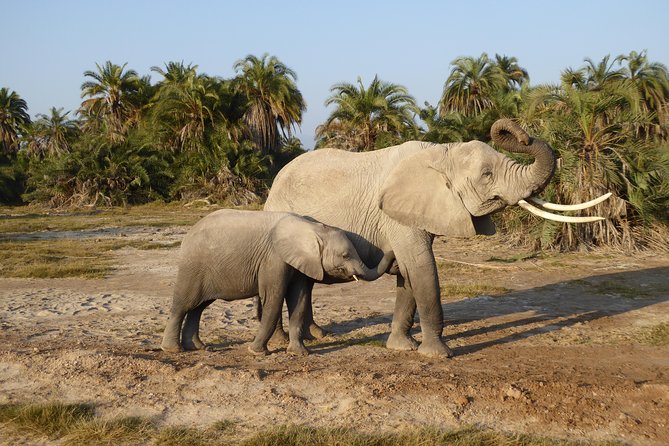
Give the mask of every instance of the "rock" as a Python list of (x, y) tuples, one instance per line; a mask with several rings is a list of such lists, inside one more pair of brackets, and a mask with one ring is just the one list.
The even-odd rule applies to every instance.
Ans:
[(504, 397), (506, 397), (518, 400), (521, 399), (526, 398), (525, 392), (522, 389), (512, 384), (507, 387), (504, 393)]
[(455, 402), (459, 407), (463, 408), (467, 406), (472, 400), (472, 398), (468, 396), (464, 395), (460, 395), (455, 398)]

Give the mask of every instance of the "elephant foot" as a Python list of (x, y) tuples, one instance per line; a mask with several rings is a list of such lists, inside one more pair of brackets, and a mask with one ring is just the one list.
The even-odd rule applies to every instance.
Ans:
[(390, 332), (391, 333), (386, 343), (386, 347), (392, 350), (406, 351), (410, 351), (418, 349), (418, 342), (409, 335), (407, 334), (399, 334)]
[(330, 335), (330, 333), (315, 323), (311, 323), (306, 331), (304, 338), (309, 340), (322, 339)]
[(160, 347), (163, 351), (170, 353), (178, 353), (183, 351), (183, 350), (182, 346), (178, 343), (169, 343), (163, 342)]
[(207, 346), (208, 345), (204, 344), (201, 340), (193, 340), (191, 341), (182, 341), (183, 347), (183, 349), (188, 351), (201, 350), (206, 350)]
[(253, 355), (258, 356), (264, 356), (269, 354), (270, 353), (268, 349), (266, 347), (262, 346), (259, 347), (253, 344), (248, 345), (248, 349)]
[(287, 347), (286, 351), (289, 355), (296, 356), (305, 356), (309, 354), (309, 350), (303, 345), (299, 343), (289, 343), (288, 347)]
[(429, 357), (450, 358), (454, 356), (453, 352), (445, 343), (440, 340), (428, 342), (423, 342), (418, 349), (419, 353)]
[(272, 345), (283, 346), (287, 344), (289, 340), (289, 337), (287, 333), (282, 329), (278, 329), (276, 330), (275, 330), (272, 336), (269, 341)]

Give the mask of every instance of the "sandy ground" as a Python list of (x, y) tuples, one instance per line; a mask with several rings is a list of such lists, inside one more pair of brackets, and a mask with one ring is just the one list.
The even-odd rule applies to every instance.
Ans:
[[(457, 355), (451, 360), (429, 359), (413, 352), (394, 352), (379, 346), (389, 333), (394, 300), (394, 277), (386, 276), (373, 283), (355, 283), (316, 287), (314, 300), (316, 319), (334, 335), (309, 344), (311, 356), (292, 358), (278, 345), (268, 357), (253, 357), (244, 345), (253, 338), (256, 327), (252, 300), (214, 303), (203, 315), (202, 336), (212, 350), (169, 354), (158, 349), (175, 279), (178, 248), (145, 251), (128, 248), (117, 252), (120, 268), (108, 278), (97, 280), (67, 279), (0, 279), (0, 402), (55, 401), (94, 403), (103, 416), (147, 415), (165, 424), (206, 425), (225, 418), (247, 429), (294, 423), (316, 426), (346, 426), (367, 430), (392, 430), (416, 424), (449, 428), (472, 424), (504, 431), (591, 440), (617, 439), (634, 444), (667, 444), (669, 437), (669, 347), (646, 346), (644, 335), (650, 328), (669, 321), (669, 256), (572, 255), (532, 259), (514, 263), (485, 262), (491, 255), (508, 256), (517, 252), (494, 241), (447, 242), (438, 238), (434, 253), (447, 265), (440, 279), (445, 286), (476, 284), (509, 288), (507, 295), (455, 299), (442, 292), (446, 326), (444, 334)], [(182, 238), (185, 227), (137, 231), (131, 236), (169, 242)], [(421, 340), (418, 319), (414, 335)]]

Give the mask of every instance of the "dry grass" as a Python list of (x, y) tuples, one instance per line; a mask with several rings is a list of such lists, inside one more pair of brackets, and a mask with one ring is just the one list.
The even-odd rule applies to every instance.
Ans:
[(442, 299), (453, 299), (474, 297), (481, 296), (499, 296), (507, 293), (511, 291), (510, 289), (504, 287), (482, 284), (464, 284), (450, 283), (446, 282), (440, 284)]
[(0, 277), (62, 278), (67, 277), (101, 278), (113, 270), (114, 262), (112, 251), (125, 247), (134, 247), (138, 249), (157, 249), (168, 248), (178, 245), (178, 241), (172, 244), (164, 244), (139, 240), (130, 240), (126, 238), (117, 238), (89, 239), (63, 239), (22, 241), (0, 240)]
[(313, 428), (301, 426), (283, 426), (275, 429), (259, 433), (239, 443), (245, 446), (272, 446), (276, 445), (295, 446), (305, 446), (309, 445), (318, 446), (343, 445), (352, 446), (436, 446), (441, 445), (464, 446), (537, 446), (570, 445), (585, 444), (562, 440), (548, 439), (531, 436), (506, 434), (472, 427), (449, 431), (433, 428), (418, 427), (406, 429), (400, 432), (378, 433), (365, 433), (345, 428)]
[[(83, 404), (46, 403), (34, 405), (26, 404), (0, 405), (0, 420), (10, 437), (16, 434), (16, 440), (24, 438), (28, 432), (31, 436), (59, 440), (62, 445), (96, 444), (107, 445), (151, 444), (169, 446), (231, 445), (246, 446), (328, 446), (332, 445), (361, 446), (433, 446), (442, 445), (465, 446), (566, 446), (586, 444), (570, 441), (498, 432), (472, 427), (450, 430), (425, 427), (408, 428), (398, 432), (374, 433), (361, 432), (346, 428), (317, 428), (302, 426), (280, 426), (260, 431), (256, 429), (237, 432), (235, 423), (228, 420), (220, 421), (207, 428), (160, 427), (149, 419), (130, 417), (107, 420), (95, 416), (92, 406)], [(602, 445), (612, 445), (617, 443), (595, 443)]]
[(144, 444), (146, 439), (150, 438), (154, 435), (155, 427), (153, 423), (149, 420), (137, 417), (126, 417), (109, 420), (97, 418), (84, 421), (72, 426), (68, 431), (61, 444), (65, 446), (92, 445), (121, 445), (125, 444), (130, 445)]
[(207, 214), (219, 208), (214, 206), (204, 208), (186, 207), (180, 204), (169, 204), (153, 203), (148, 205), (133, 206), (124, 208), (76, 209), (61, 211), (35, 206), (7, 207), (0, 207), (0, 233), (26, 233), (38, 231), (51, 231), (80, 230), (109, 227), (120, 227), (143, 226), (159, 227), (191, 225)]
[(664, 295), (669, 292), (669, 285), (656, 285), (646, 288), (640, 288), (639, 286), (626, 284), (623, 279), (612, 279), (610, 280), (599, 280), (595, 281), (587, 280), (575, 280), (574, 283), (579, 285), (591, 293), (606, 296), (613, 296), (634, 299), (652, 298)]
[(656, 346), (665, 346), (669, 345), (669, 324), (665, 323), (661, 323), (648, 328), (641, 334), (640, 338), (641, 342), (647, 345)]
[(58, 402), (39, 404), (6, 404), (0, 405), (0, 423), (8, 426), (15, 430), (24, 433), (52, 438), (62, 437), (81, 423), (90, 421), (94, 419), (94, 411), (92, 406), (85, 404), (66, 404)]

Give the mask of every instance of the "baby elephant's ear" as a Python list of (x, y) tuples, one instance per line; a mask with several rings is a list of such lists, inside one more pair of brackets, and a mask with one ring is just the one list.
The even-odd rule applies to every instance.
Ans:
[(322, 265), (322, 241), (316, 232), (317, 224), (308, 221), (296, 216), (288, 216), (279, 220), (271, 232), (271, 239), (274, 247), (281, 259), (291, 266), (313, 279), (319, 281), (323, 280), (324, 272)]

